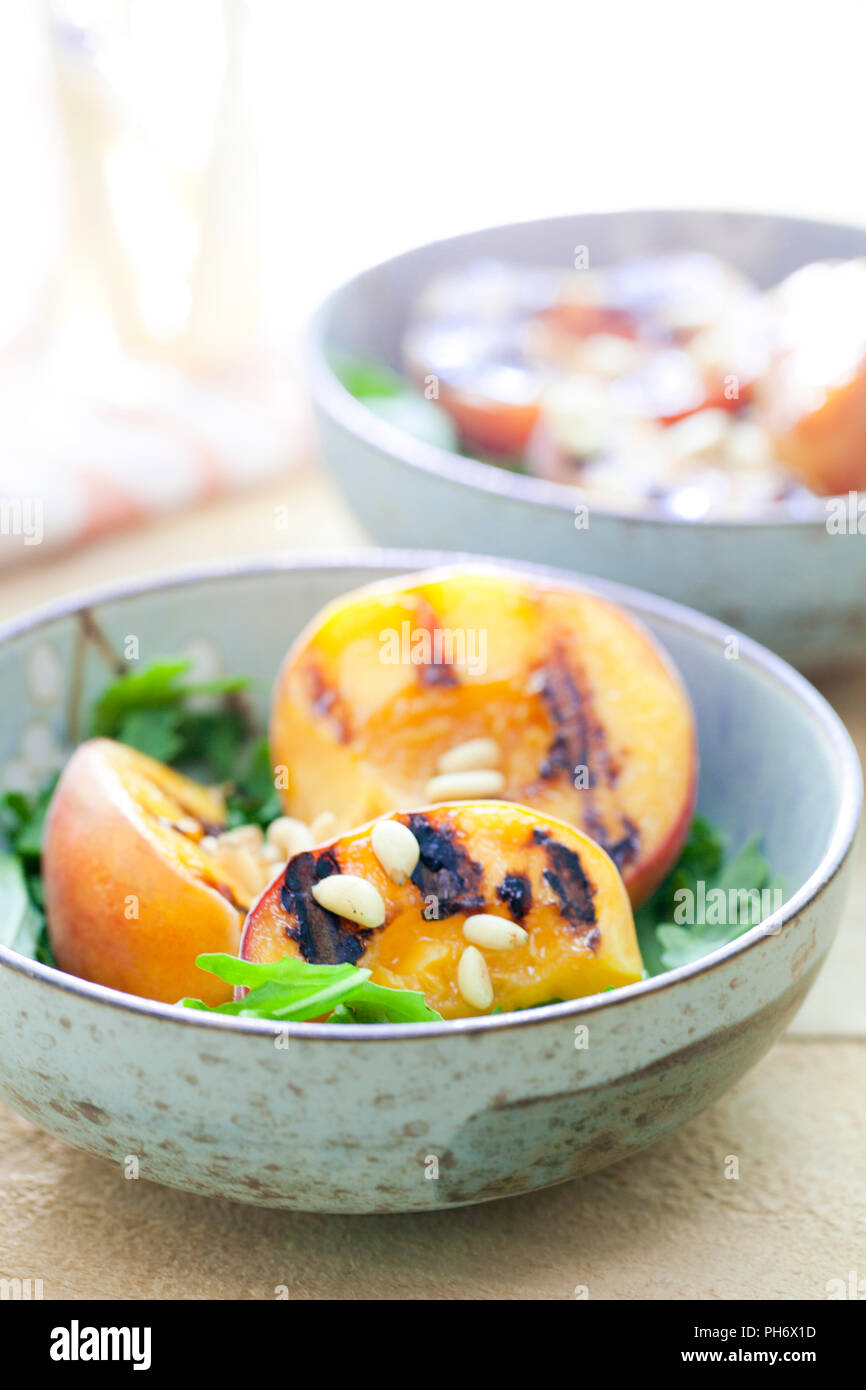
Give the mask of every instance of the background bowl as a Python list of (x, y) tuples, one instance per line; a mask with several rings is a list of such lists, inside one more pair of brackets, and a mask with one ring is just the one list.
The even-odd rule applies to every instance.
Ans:
[(484, 255), (532, 265), (572, 266), (575, 246), (587, 246), (592, 267), (664, 250), (697, 249), (719, 254), (767, 288), (809, 260), (866, 255), (866, 229), (773, 215), (699, 211), (632, 211), (560, 217), (481, 230), (414, 249), (353, 278), (326, 301), (311, 328), (308, 358), (312, 396), (323, 455), (351, 505), (375, 542), (443, 546), (551, 563), (631, 584), (697, 607), (746, 632), (799, 665), (851, 661), (866, 653), (866, 535), (828, 533), (823, 499), (803, 518), (781, 515), (746, 521), (683, 521), (650, 507), (637, 518), (592, 504), (589, 528), (577, 530), (573, 521), (577, 490), (482, 463), (413, 439), (348, 395), (328, 365), (333, 351), (372, 356), (401, 370), (401, 340), (417, 294), (433, 275)]
[[(273, 1206), (347, 1212), (398, 1211), (469, 1203), (533, 1189), (586, 1173), (654, 1142), (714, 1100), (766, 1051), (803, 1001), (836, 932), (860, 800), (860, 767), (846, 731), (825, 701), (795, 671), (745, 638), (733, 660), (723, 627), (688, 610), (614, 585), (590, 583), (644, 620), (677, 661), (697, 709), (702, 765), (699, 806), (738, 843), (757, 830), (791, 895), (777, 914), (701, 962), (616, 992), (517, 1014), (411, 1027), (289, 1024), (287, 1045), (270, 1024), (211, 1017), (136, 998), (77, 979), (0, 947), (0, 1097), (35, 1123), (71, 1143), (120, 1164), (136, 1158), (140, 1176), (194, 1191)], [(8, 784), (70, 739), (69, 711), (100, 688), (107, 678), (106, 655), (135, 634), (144, 660), (188, 652), (257, 679), (260, 712), (286, 645), (321, 605), (359, 584), (447, 561), (443, 555), (365, 552), (345, 560), (283, 559), (107, 591), (7, 625), (0, 633), (0, 702), (4, 712), (0, 770)]]

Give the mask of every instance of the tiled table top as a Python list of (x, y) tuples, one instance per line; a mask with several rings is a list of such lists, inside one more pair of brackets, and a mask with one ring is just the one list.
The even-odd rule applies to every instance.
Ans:
[[(112, 1165), (68, 1149), (0, 1106), (0, 1276), (42, 1278), (46, 1297), (273, 1298), (276, 1285), (288, 1285), (291, 1298), (367, 1298), (570, 1299), (584, 1285), (592, 1298), (825, 1298), (828, 1281), (866, 1271), (866, 848), (861, 841), (846, 917), (826, 968), (787, 1036), (730, 1094), (690, 1124), (649, 1151), (578, 1183), (478, 1208), (413, 1216), (350, 1218), (271, 1212), (188, 1196), (142, 1182), (129, 1183)], [(265, 550), (362, 544), (364, 538), (326, 482), (307, 469), (253, 496), (110, 540), (90, 550), (5, 576), (0, 583), (0, 617), (6, 617), (65, 592), (202, 558), (260, 553)], [(848, 725), (866, 761), (866, 669), (819, 683)], [(289, 507), (290, 528), (275, 527), (276, 507)], [(739, 1179), (725, 1178), (727, 1156), (739, 1158)]]

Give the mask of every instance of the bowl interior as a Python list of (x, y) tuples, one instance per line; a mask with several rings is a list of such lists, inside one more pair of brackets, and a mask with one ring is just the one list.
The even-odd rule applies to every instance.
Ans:
[(574, 264), (575, 247), (587, 247), (590, 266), (600, 267), (626, 259), (672, 250), (701, 250), (719, 255), (752, 277), (761, 288), (769, 288), (799, 266), (816, 259), (856, 257), (866, 254), (866, 229), (769, 214), (705, 211), (633, 210), (608, 213), (590, 213), (501, 226), (477, 231), (417, 248), (366, 271), (335, 292), (321, 312), (318, 341), (324, 350), (374, 356), (401, 370), (401, 341), (419, 290), (436, 274), (476, 258), (491, 257), (528, 265), (567, 268)]
[[(81, 613), (66, 610), (32, 625), (22, 619), (0, 636), (0, 702), (5, 714), (0, 742), (0, 776), (6, 787), (37, 785), (74, 740), (86, 733), (80, 713), (111, 676), (106, 651), (121, 653), (134, 642), (144, 663), (162, 656), (189, 655), (205, 673), (248, 674), (255, 682), (253, 699), (264, 723), (271, 683), (288, 645), (321, 605), (359, 585), (441, 561), (447, 557), (369, 553), (348, 564), (280, 561), (234, 572), (213, 572), (99, 599)], [(755, 832), (762, 834), (766, 853), (790, 896), (803, 887), (832, 849), (841, 852), (857, 807), (857, 761), (843, 728), (820, 695), (778, 659), (700, 615), (619, 586), (558, 575), (608, 594), (644, 621), (670, 653), (685, 679), (697, 712), (701, 760), (699, 809), (729, 835), (735, 847)]]

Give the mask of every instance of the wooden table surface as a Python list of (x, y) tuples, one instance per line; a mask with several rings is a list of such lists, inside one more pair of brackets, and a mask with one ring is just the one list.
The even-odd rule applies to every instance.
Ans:
[[(274, 1298), (277, 1285), (288, 1285), (291, 1298), (366, 1298), (569, 1299), (584, 1285), (592, 1298), (824, 1298), (829, 1280), (866, 1275), (866, 857), (861, 843), (849, 903), (836, 945), (815, 989), (783, 1041), (727, 1096), (680, 1131), (643, 1154), (577, 1183), (481, 1207), (413, 1216), (343, 1217), (272, 1212), (182, 1194), (141, 1181), (129, 1183), (113, 1165), (69, 1149), (0, 1106), (0, 1277), (42, 1278), (46, 1298)], [(212, 558), (363, 544), (366, 539), (331, 486), (310, 463), (260, 492), (109, 539), (95, 547), (0, 575), (0, 619), (90, 585)], [(866, 669), (819, 682), (866, 756)], [(725, 1159), (739, 1157), (739, 1181), (724, 1178)]]

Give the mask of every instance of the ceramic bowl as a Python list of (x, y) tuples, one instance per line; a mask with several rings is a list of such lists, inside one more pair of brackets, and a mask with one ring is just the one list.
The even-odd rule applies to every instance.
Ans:
[(374, 357), (400, 369), (402, 336), (419, 290), (438, 272), (486, 256), (535, 265), (571, 266), (576, 246), (587, 246), (594, 267), (665, 249), (701, 249), (721, 255), (767, 288), (808, 260), (866, 255), (866, 229), (770, 215), (710, 212), (632, 211), (578, 215), (497, 227), (426, 245), (390, 260), (354, 278), (329, 298), (314, 321), (309, 339), (308, 366), (317, 427), (325, 459), (360, 520), (376, 543), (460, 548), (549, 563), (638, 586), (698, 608), (751, 635), (800, 666), (854, 661), (866, 653), (866, 533), (866, 517), (852, 508), (839, 535), (821, 498), (797, 519), (779, 512), (744, 521), (685, 521), (653, 508), (632, 516), (592, 504), (589, 528), (575, 529), (577, 490), (475, 461), (414, 439), (351, 397), (328, 365), (334, 351)]
[[(744, 637), (735, 657), (725, 628), (691, 611), (620, 586), (590, 583), (647, 623), (678, 663), (697, 710), (702, 767), (699, 806), (738, 843), (760, 829), (771, 862), (790, 892), (780, 912), (698, 963), (611, 993), (510, 1015), (413, 1026), (291, 1025), (276, 1037), (272, 1024), (212, 1017), (111, 991), (0, 948), (0, 1097), (40, 1127), (119, 1166), (137, 1160), (139, 1176), (192, 1191), (278, 1207), (345, 1212), (405, 1211), (483, 1201), (571, 1179), (651, 1144), (712, 1102), (767, 1050), (802, 1002), (833, 940), (843, 903), (847, 860), (859, 813), (860, 773), (854, 749), (836, 714), (799, 674)], [(106, 682), (106, 655), (136, 635), (143, 659), (186, 653), (216, 669), (255, 677), (261, 711), (285, 647), (320, 606), (355, 586), (452, 558), (414, 552), (364, 552), (340, 559), (277, 559), (108, 590), (8, 623), (0, 634), (1, 771), (7, 783), (37, 776), (70, 743), (69, 712)]]

